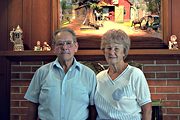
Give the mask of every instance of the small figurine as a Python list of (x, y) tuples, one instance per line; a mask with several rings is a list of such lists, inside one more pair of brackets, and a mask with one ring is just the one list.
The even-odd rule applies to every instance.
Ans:
[(177, 50), (178, 48), (178, 44), (176, 40), (177, 40), (177, 36), (176, 35), (172, 35), (170, 38), (169, 45), (169, 49), (173, 50)]
[(18, 25), (16, 29), (13, 28), (12, 32), (11, 30), (10, 33), (10, 41), (13, 42), (14, 46), (13, 50), (16, 51), (24, 51), (24, 47), (22, 37), (23, 35), (22, 34), (23, 32), (19, 25)]
[(51, 49), (51, 48), (46, 41), (45, 43), (44, 41), (43, 47), (43, 51), (50, 51)]
[(37, 41), (36, 46), (34, 46), (34, 51), (42, 51), (42, 49), (40, 41)]

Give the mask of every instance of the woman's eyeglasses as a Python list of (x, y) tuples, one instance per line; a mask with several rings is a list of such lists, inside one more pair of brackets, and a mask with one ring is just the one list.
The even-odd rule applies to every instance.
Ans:
[(118, 47), (105, 47), (104, 50), (110, 52), (108, 51), (112, 51), (112, 50), (116, 52), (118, 52), (122, 49)]

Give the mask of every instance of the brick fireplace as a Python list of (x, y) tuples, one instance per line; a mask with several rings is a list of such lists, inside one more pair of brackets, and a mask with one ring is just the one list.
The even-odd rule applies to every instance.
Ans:
[[(161, 101), (162, 110), (163, 116), (163, 120), (180, 120), (180, 51), (176, 51), (177, 53), (168, 50), (164, 52), (156, 50), (145, 51), (139, 50), (131, 50), (127, 59), (127, 61), (138, 63), (142, 64), (142, 69), (147, 79), (150, 89), (152, 97), (152, 100), (156, 100)], [(11, 83), (10, 90), (10, 120), (26, 120), (28, 116), (27, 115), (27, 111), (28, 107), (27, 105), (27, 101), (23, 98), (32, 77), (35, 71), (41, 66), (55, 59), (55, 57), (52, 52), (46, 53), (33, 53), (31, 50), (30, 52), (26, 52), (20, 55), (17, 53), (12, 53), (14, 54), (9, 53), (5, 56), (10, 62), (10, 76), (11, 74), (10, 81), (10, 85)], [(104, 64), (105, 62), (102, 52), (97, 50), (89, 52), (85, 50), (78, 52), (76, 56), (78, 60), (92, 62), (96, 61)]]

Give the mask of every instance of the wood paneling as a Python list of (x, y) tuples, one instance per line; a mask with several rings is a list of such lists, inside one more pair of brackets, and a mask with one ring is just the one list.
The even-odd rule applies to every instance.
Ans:
[(32, 0), (32, 19), (31, 17), (32, 22), (31, 22), (32, 24), (31, 29), (32, 29), (31, 33), (32, 37), (31, 40), (32, 38), (31, 46), (32, 46), (36, 45), (36, 41), (42, 41), (41, 43), (45, 41), (46, 41), (50, 42), (51, 34), (51, 24), (50, 26), (51, 20), (51, 2), (50, 0), (46, 0), (46, 2), (45, 2), (41, 0)]
[[(9, 2), (8, 5), (8, 31), (10, 31), (17, 27), (17, 25), (20, 25), (22, 28), (22, 24), (23, 20), (22, 17), (23, 13), (22, 15), (23, 11), (22, 4), (22, 0), (10, 0), (12, 1), (7, 1)], [(9, 32), (7, 32), (8, 34), (8, 39), (7, 41), (8, 45), (8, 49), (13, 49), (13, 43), (10, 42), (9, 37)]]
[(0, 2), (0, 50), (7, 50), (7, 45), (8, 47), (7, 42), (7, 38), (8, 40), (7, 33), (8, 35), (7, 30), (7, 24), (8, 20), (7, 22), (8, 18), (7, 14), (8, 12), (7, 13), (8, 8), (7, 10), (8, 2), (5, 0), (2, 2)]
[(25, 50), (33, 49), (33, 47), (36, 43), (36, 41), (40, 40), (43, 44), (44, 40), (51, 44), (52, 33), (58, 26), (58, 20), (57, 22), (58, 14), (58, 4), (59, 0), (44, 0), (46, 1), (38, 0), (8, 0), (10, 1), (5, 0), (1, 0), (0, 3), (0, 11), (1, 15), (0, 24), (4, 24), (1, 27), (1, 34), (0, 32), (1, 41), (3, 45), (7, 45), (5, 49), (1, 48), (0, 49), (1, 50), (12, 50), (13, 46), (9, 39), (9, 33), (12, 29), (17, 27), (19, 24), (23, 31), (23, 39), (25, 47)]
[(162, 17), (161, 15), (162, 20), (160, 21), (162, 21), (162, 25), (163, 37), (165, 43), (168, 44), (169, 38), (172, 32), (171, 29), (172, 29), (171, 18), (171, 10), (172, 12), (171, 8), (172, 10), (171, 4), (171, 0), (161, 0), (162, 2), (161, 1), (162, 5), (161, 3), (162, 7), (161, 9), (162, 15), (161, 13)]
[(172, 20), (172, 27), (173, 25), (172, 30), (172, 34), (176, 35), (178, 38), (178, 42), (179, 48), (180, 50), (180, 22), (179, 24), (180, 20), (180, 12), (179, 14), (180, 8), (180, 1), (178, 0), (172, 0), (172, 9), (173, 7), (172, 12), (171, 18)]
[(33, 46), (31, 46), (32, 40), (32, 35), (31, 33), (32, 29), (31, 25), (32, 27), (32, 19), (31, 21), (32, 15), (32, 1), (30, 0), (23, 0), (23, 19), (22, 17), (23, 21), (23, 35), (24, 45), (25, 49), (29, 49)]

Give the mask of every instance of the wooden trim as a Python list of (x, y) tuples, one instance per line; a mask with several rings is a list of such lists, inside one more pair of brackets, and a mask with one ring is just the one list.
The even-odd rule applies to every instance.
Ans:
[[(180, 56), (180, 50), (176, 50), (162, 49), (134, 49), (129, 51), (129, 55), (146, 55), (144, 56), (153, 55), (175, 55)], [(24, 51), (0, 51), (0, 56), (10, 57), (19, 56), (46, 56), (44, 55), (53, 56), (56, 55), (52, 52), (54, 51), (38, 51), (26, 50)], [(81, 55), (79, 56), (83, 55), (87, 56), (98, 55), (103, 55), (103, 54), (102, 50), (78, 50), (78, 52), (74, 55)]]
[(29, 0), (22, 1), (23, 3), (22, 2), (23, 6), (23, 26), (19, 26), (22, 27), (23, 31), (23, 40), (25, 49), (30, 49), (31, 47), (32, 45), (33, 47), (32, 40), (32, 9), (33, 9), (32, 7), (33, 1)]
[(52, 10), (51, 15), (51, 37), (53, 33), (56, 29), (57, 29), (60, 23), (59, 22), (59, 7), (60, 3), (59, 5), (59, 0), (51, 0), (51, 12)]
[[(180, 50), (176, 50), (160, 49), (132, 49), (134, 50), (130, 50), (126, 60), (147, 60), (156, 59), (161, 60), (159, 59), (165, 60), (180, 59)], [(11, 61), (25, 61), (44, 60), (51, 61), (55, 59), (56, 57), (56, 55), (52, 52), (54, 51), (37, 51), (27, 50), (25, 51), (0, 51), (0, 56), (4, 56), (5, 57)], [(75, 56), (78, 60), (95, 61), (101, 60), (105, 60), (103, 52), (100, 50), (78, 50), (78, 51), (75, 55)]]
[(161, 12), (162, 10), (162, 27), (163, 27), (162, 29), (163, 33), (163, 37), (164, 43), (168, 45), (168, 42), (170, 37), (172, 33), (172, 19), (171, 21), (172, 17), (171, 18), (172, 10), (172, 0), (162, 0), (162, 5), (161, 3), (162, 7), (160, 8), (162, 8)]

